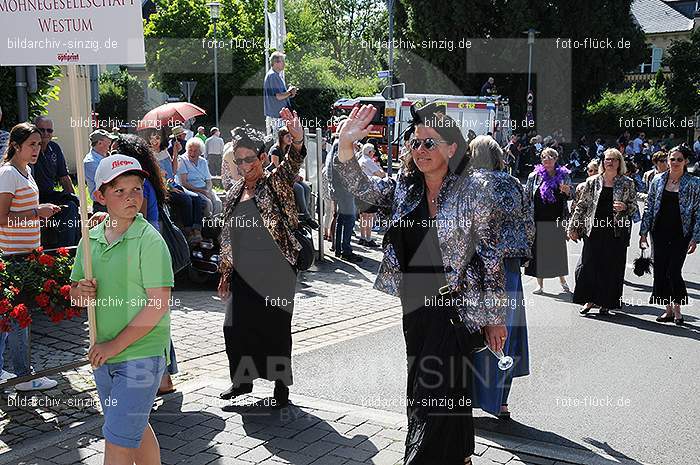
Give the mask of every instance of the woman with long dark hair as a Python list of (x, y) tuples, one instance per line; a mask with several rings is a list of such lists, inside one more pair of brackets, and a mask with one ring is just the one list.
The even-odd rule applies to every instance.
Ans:
[(581, 237), (584, 242), (579, 264), (576, 270), (576, 283), (572, 302), (584, 305), (579, 312), (584, 316), (594, 307), (600, 307), (600, 314), (607, 314), (609, 310), (621, 308), (627, 249), (629, 245), (632, 220), (637, 210), (635, 182), (625, 175), (626, 165), (621, 153), (616, 149), (609, 149), (604, 152), (603, 164), (599, 169), (599, 174), (588, 178), (577, 202), (568, 227), (569, 238), (575, 242)]
[(647, 235), (651, 232), (653, 261), (653, 287), (650, 303), (664, 305), (666, 311), (656, 319), (660, 322), (673, 322), (680, 326), (685, 322), (681, 313), (681, 305), (688, 305), (688, 295), (682, 273), (682, 269), (686, 256), (694, 252), (700, 240), (700, 180), (687, 173), (687, 165), (692, 153), (687, 146), (678, 146), (671, 149), (668, 156), (669, 170), (656, 175), (651, 183), (640, 230), (639, 248), (648, 248)]
[(145, 140), (137, 135), (127, 134), (121, 136), (115, 140), (112, 146), (116, 153), (123, 154), (134, 158), (138, 160), (144, 170), (149, 173), (149, 177), (144, 182), (144, 200), (141, 212), (146, 220), (158, 230), (160, 231), (159, 217), (158, 207), (164, 205), (168, 197), (168, 193), (163, 178), (160, 174), (160, 168), (155, 158)]
[(219, 395), (223, 400), (252, 392), (254, 379), (259, 378), (275, 381), (274, 396), (277, 408), (288, 404), (289, 387), (293, 381), (291, 365), (292, 338), (291, 327), (296, 281), (295, 267), (301, 246), (293, 233), (299, 223), (295, 206), (292, 185), (306, 154), (304, 143), (304, 130), (296, 113), (284, 108), (280, 113), (292, 138), (292, 142), (277, 168), (271, 172), (263, 169), (267, 156), (262, 132), (249, 128), (235, 128), (234, 133), (234, 161), (242, 177), (231, 186), (228, 192), (224, 213), (220, 270), (219, 296), (223, 299), (230, 297), (227, 303), (223, 330), (230, 371), (231, 386)]
[(566, 203), (574, 194), (569, 171), (566, 167), (558, 165), (558, 152), (552, 148), (547, 147), (543, 149), (540, 155), (541, 164), (535, 166), (533, 171), (528, 177), (525, 189), (533, 212), (536, 231), (531, 257), (525, 270), (526, 275), (536, 277), (538, 286), (532, 293), (543, 294), (544, 279), (558, 277), (563, 291), (569, 293), (570, 289), (566, 281), (568, 273), (568, 262), (566, 240), (566, 231), (564, 224), (570, 214)]
[[(12, 128), (7, 148), (0, 166), (0, 255), (10, 255), (32, 251), (40, 246), (40, 221), (51, 217), (60, 211), (60, 207), (49, 203), (39, 205), (39, 191), (28, 165), (36, 163), (41, 147), (41, 133), (37, 127), (29, 123), (20, 123)], [(9, 333), (0, 330), (0, 381), (20, 376), (29, 375), (32, 371), (28, 361), (29, 342), (28, 329), (14, 325)], [(18, 384), (14, 388), (23, 391), (51, 389), (57, 385), (57, 381), (44, 377)], [(3, 370), (4, 363), (3, 354), (8, 338), (15, 374)]]
[[(445, 107), (432, 104), (414, 111), (415, 134), (410, 141), (411, 153), (404, 158), (405, 164), (397, 179), (369, 177), (364, 174), (354, 154), (353, 143), (366, 137), (376, 108), (364, 105), (353, 110), (340, 132), (339, 142), (334, 148), (333, 166), (355, 196), (382, 209), (392, 219), (384, 241), (384, 256), (374, 288), (400, 297), (403, 310), (403, 327), (408, 363), (407, 403), (408, 427), (404, 464), (409, 465), (454, 465), (469, 464), (475, 447), (473, 422), (470, 398), (472, 388), (470, 354), (484, 340), (495, 350), (502, 350), (507, 333), (505, 326), (507, 301), (504, 290), (503, 252), (498, 248), (503, 211), (498, 204), (497, 193), (502, 187), (498, 178), (484, 171), (466, 172), (467, 152), (466, 142), (456, 122), (446, 114)], [(441, 399), (439, 405), (430, 399)]]

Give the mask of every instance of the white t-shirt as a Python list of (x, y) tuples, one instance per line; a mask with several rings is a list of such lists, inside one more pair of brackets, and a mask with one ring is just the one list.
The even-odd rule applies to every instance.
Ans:
[[(10, 206), (10, 212), (17, 212), (38, 208), (39, 202), (39, 191), (37, 185), (30, 172), (26, 178), (18, 169), (7, 163), (0, 167), (0, 193), (8, 193), (13, 195)], [(40, 246), (40, 220), (24, 219), (12, 219), (7, 226), (0, 226), (0, 249), (7, 254), (28, 252)]]
[(369, 156), (362, 154), (358, 160), (363, 172), (368, 176), (373, 176), (377, 171), (381, 171), (381, 167)]
[(207, 156), (210, 154), (219, 155), (223, 154), (224, 144), (225, 146), (224, 140), (220, 137), (216, 136), (212, 136), (207, 138), (205, 144), (205, 155)]

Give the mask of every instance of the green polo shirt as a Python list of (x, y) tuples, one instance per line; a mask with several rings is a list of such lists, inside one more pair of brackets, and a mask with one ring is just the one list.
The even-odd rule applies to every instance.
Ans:
[[(113, 340), (148, 303), (146, 288), (172, 287), (174, 283), (170, 254), (166, 244), (159, 232), (138, 213), (130, 227), (120, 238), (109, 245), (105, 237), (105, 225), (109, 218), (97, 226), (91, 229), (89, 233), (93, 276), (97, 280), (96, 323), (96, 342), (101, 343)], [(106, 362), (113, 363), (154, 356), (165, 356), (169, 362), (170, 334), (170, 316), (168, 311), (152, 330), (116, 356)], [(84, 278), (81, 241), (76, 254), (75, 262), (71, 275), (71, 281), (78, 281)]]

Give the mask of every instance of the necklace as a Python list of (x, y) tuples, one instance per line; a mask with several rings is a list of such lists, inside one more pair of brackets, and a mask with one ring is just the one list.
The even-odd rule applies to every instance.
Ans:
[(680, 179), (680, 177), (676, 179), (671, 179), (669, 175), (669, 180), (671, 184), (675, 184), (674, 185), (679, 183)]
[(255, 185), (251, 186), (245, 185), (244, 188), (246, 190), (253, 190), (255, 189)]

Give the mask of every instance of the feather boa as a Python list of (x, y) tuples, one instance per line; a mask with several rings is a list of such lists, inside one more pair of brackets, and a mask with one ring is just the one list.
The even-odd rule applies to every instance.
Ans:
[(547, 170), (543, 165), (540, 164), (535, 166), (535, 172), (541, 177), (543, 181), (539, 189), (543, 201), (547, 203), (554, 203), (556, 200), (556, 195), (559, 185), (563, 183), (565, 177), (570, 174), (570, 170), (563, 166), (556, 167), (554, 176), (550, 176)]

